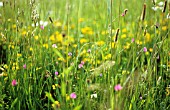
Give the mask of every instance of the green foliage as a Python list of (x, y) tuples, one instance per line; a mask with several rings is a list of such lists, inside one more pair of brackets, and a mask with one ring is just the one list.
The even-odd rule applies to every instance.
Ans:
[(170, 50), (169, 46), (170, 40), (169, 33), (170, 25), (169, 23), (170, 5), (169, 1), (157, 0), (144, 1), (140, 0), (64, 0), (17, 0), (9, 1), (5, 0), (0, 3), (0, 81), (0, 109), (22, 110), (29, 109), (27, 110), (45, 109), (50, 110), (52, 109), (61, 110), (146, 110), (150, 109), (157, 110), (170, 110), (170, 79)]

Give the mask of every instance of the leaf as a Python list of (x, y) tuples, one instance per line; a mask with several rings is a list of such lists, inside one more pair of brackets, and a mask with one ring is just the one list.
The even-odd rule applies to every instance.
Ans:
[(55, 101), (51, 95), (50, 93), (46, 92), (46, 96), (54, 103)]
[(74, 70), (75, 63), (66, 69), (65, 68), (62, 74), (61, 72), (63, 79), (65, 74), (68, 75), (73, 68)]
[(62, 59), (64, 59), (64, 58), (60, 52), (55, 48), (56, 49), (53, 49), (56, 54)]
[(81, 110), (82, 106), (83, 105), (78, 105), (80, 106), (76, 106), (73, 110)]
[(66, 94), (66, 86), (65, 82), (62, 81), (61, 86), (61, 91), (63, 98)]
[(11, 109), (14, 107), (18, 100), (18, 98), (17, 98), (12, 102), (10, 110)]

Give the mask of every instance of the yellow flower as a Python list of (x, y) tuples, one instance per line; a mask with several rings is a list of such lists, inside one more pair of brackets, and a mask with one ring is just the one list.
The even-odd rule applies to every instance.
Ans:
[(59, 27), (63, 26), (61, 25), (63, 24), (59, 21), (55, 21), (54, 24), (54, 26)]
[(58, 58), (59, 61), (66, 61), (62, 58)]
[(66, 95), (66, 101), (69, 101), (70, 99), (70, 97), (67, 93)]
[(60, 87), (59, 84), (55, 84), (56, 87)]
[(23, 32), (22, 30), (22, 34), (24, 37), (27, 33), (28, 32), (24, 30)]
[(63, 40), (62, 34), (57, 34), (56, 36), (56, 40), (57, 42), (61, 42), (62, 44)]
[(124, 49), (129, 49), (130, 47), (130, 43), (126, 43), (126, 46), (125, 44)]
[(80, 40), (81, 45), (82, 44), (88, 42), (88, 40), (83, 38), (81, 39)]
[(97, 60), (97, 64), (101, 64), (101, 61), (99, 60)]
[(74, 42), (74, 38), (70, 36), (67, 36), (68, 41), (69, 43)]
[(109, 54), (105, 56), (104, 59), (106, 60), (111, 58), (111, 54)]
[(73, 44), (73, 47), (76, 48), (77, 46), (77, 44)]
[(149, 51), (152, 52), (153, 52), (153, 48), (149, 48)]
[(56, 88), (56, 86), (54, 85), (52, 85), (53, 90), (57, 89)]
[(108, 34), (108, 33), (107, 29), (106, 31), (102, 31), (101, 34), (104, 35)]
[(51, 35), (49, 39), (52, 41), (55, 41), (55, 39), (54, 35)]
[(146, 33), (145, 37), (145, 41), (148, 42), (152, 41), (151, 40), (151, 37), (149, 33)]
[(122, 34), (121, 37), (123, 39), (127, 38), (126, 37), (126, 34)]
[(17, 65), (13, 65), (12, 68), (12, 70), (18, 70), (19, 68), (19, 66)]
[(105, 44), (105, 42), (103, 41), (98, 41), (97, 44), (99, 46), (101, 46)]
[(127, 31), (127, 29), (125, 27), (122, 31), (122, 33), (126, 33)]
[(168, 30), (167, 29), (167, 26), (163, 26), (162, 29), (164, 31)]
[(144, 43), (142, 41), (136, 40), (136, 42), (138, 45), (142, 45)]
[(85, 55), (86, 51), (85, 48), (80, 54), (80, 56), (83, 55)]
[(115, 48), (116, 45), (115, 44), (117, 43), (113, 42), (112, 41), (112, 46), (111, 44), (112, 48)]
[(88, 58), (84, 58), (83, 61), (86, 62), (91, 60)]
[(22, 55), (23, 54), (17, 53), (17, 57), (21, 57)]
[(47, 49), (48, 49), (48, 44), (43, 44), (43, 47)]
[(33, 51), (33, 49), (34, 48), (30, 47), (30, 51)]
[(38, 36), (34, 36), (34, 39), (37, 40), (38, 40), (39, 37)]
[(83, 22), (84, 20), (84, 18), (79, 18), (78, 22)]
[(57, 101), (55, 101), (52, 105), (53, 108), (57, 108), (60, 107), (60, 103)]
[(12, 28), (15, 29), (16, 29), (16, 24), (12, 25)]
[(93, 33), (92, 28), (90, 27), (85, 27), (81, 29), (81, 31), (83, 34), (87, 34), (92, 35)]

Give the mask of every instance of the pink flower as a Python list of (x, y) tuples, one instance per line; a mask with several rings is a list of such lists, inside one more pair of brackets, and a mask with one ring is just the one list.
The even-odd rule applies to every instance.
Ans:
[(16, 79), (12, 80), (12, 86), (16, 86), (17, 85), (17, 81), (15, 80)]
[(74, 99), (78, 96), (74, 93), (71, 93), (70, 96), (70, 98)]
[(72, 53), (70, 52), (69, 51), (68, 56), (72, 56)]
[(125, 16), (125, 12), (124, 14), (123, 12), (121, 16)]
[(26, 69), (26, 64), (25, 65), (24, 63), (23, 68)]
[(91, 49), (88, 49), (87, 52), (90, 53), (91, 53)]
[(57, 45), (55, 44), (52, 45), (53, 48), (57, 48)]
[(131, 42), (134, 42), (135, 40), (136, 39), (132, 38)]
[(42, 25), (39, 27), (43, 30), (44, 30), (44, 26)]
[(84, 65), (84, 61), (81, 61), (81, 64)]
[(78, 67), (78, 68), (82, 68), (83, 66), (83, 64), (79, 64)]
[(145, 46), (143, 49), (144, 52), (147, 52), (147, 48)]
[(143, 99), (141, 95), (140, 97), (141, 101)]
[(56, 77), (58, 74), (57, 70), (55, 73)]
[(119, 84), (118, 84), (114, 87), (115, 91), (118, 91), (122, 89), (122, 86)]

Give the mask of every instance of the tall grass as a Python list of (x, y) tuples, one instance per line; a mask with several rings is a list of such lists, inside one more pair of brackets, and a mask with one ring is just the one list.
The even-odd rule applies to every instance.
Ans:
[(28, 109), (32, 110), (37, 109), (82, 110), (89, 110), (93, 109), (98, 110), (146, 110), (150, 109), (157, 110), (166, 110), (170, 109), (170, 79), (170, 52), (169, 45), (170, 41), (169, 32), (170, 27), (168, 13), (170, 14), (170, 2), (167, 0), (138, 1), (134, 0), (81, 0), (53, 0), (49, 1), (45, 0), (19, 0), (7, 1), (3, 0), (3, 4), (0, 8), (0, 50), (0, 73), (0, 109), (7, 109), (16, 110)]

